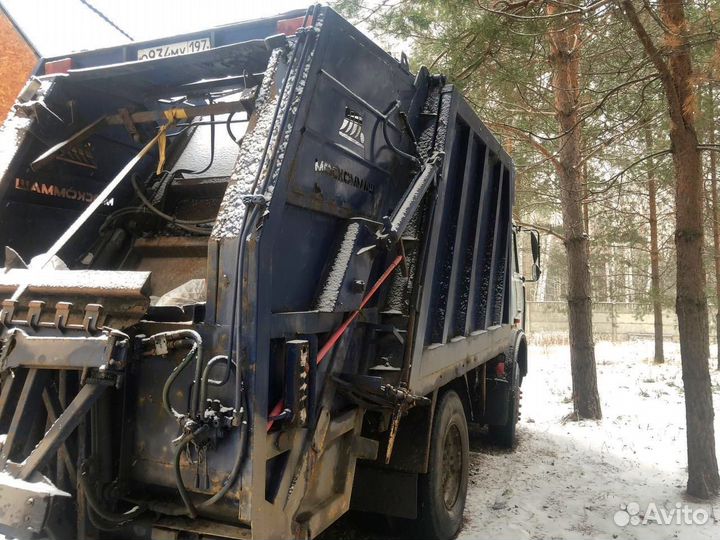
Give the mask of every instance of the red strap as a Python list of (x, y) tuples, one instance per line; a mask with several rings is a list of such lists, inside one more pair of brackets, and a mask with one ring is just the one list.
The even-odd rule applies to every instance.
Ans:
[[(368, 293), (363, 299), (358, 309), (352, 313), (334, 333), (317, 354), (317, 364), (319, 365), (332, 349), (355, 319), (358, 317), (361, 311), (373, 297), (379, 289), (402, 261), (404, 256), (398, 255), (373, 286)], [(284, 408), (284, 401), (281, 399), (273, 408), (269, 414), (271, 418), (280, 414)], [(269, 432), (275, 420), (269, 419), (267, 425), (267, 429)]]

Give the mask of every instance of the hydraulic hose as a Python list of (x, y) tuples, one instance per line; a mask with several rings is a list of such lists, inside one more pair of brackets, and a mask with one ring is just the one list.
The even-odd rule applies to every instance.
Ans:
[[(173, 464), (176, 483), (180, 495), (186, 508), (188, 515), (192, 518), (197, 518), (197, 513), (196, 509), (191, 499), (182, 479), (182, 475), (180, 465), (180, 460), (182, 453), (195, 436), (197, 432), (192, 432), (184, 435), (180, 440), (175, 451)], [(206, 426), (202, 426), (200, 429), (206, 428)]]
[(233, 467), (228, 475), (221, 488), (215, 495), (198, 505), (198, 508), (203, 509), (208, 508), (224, 497), (236, 481), (239, 475), (245, 453), (245, 446), (247, 435), (247, 425), (242, 417), (239, 428), (238, 443), (237, 450)]
[[(180, 460), (182, 453), (190, 442), (196, 437), (198, 432), (194, 432), (187, 434), (180, 439), (174, 455), (174, 468), (177, 487), (186, 509), (187, 514), (194, 519), (197, 515), (197, 508), (208, 508), (224, 497), (236, 481), (242, 466), (247, 430), (247, 426), (241, 416), (238, 449), (233, 467), (222, 487), (215, 495), (195, 507), (183, 482), (180, 465)], [(245, 248), (244, 239), (249, 229), (257, 216), (257, 209), (254, 205), (243, 215), (238, 256), (238, 271), (235, 281), (235, 296), (236, 300), (231, 325), (233, 329), (230, 347), (230, 357), (234, 356), (238, 352), (242, 322), (240, 285), (242, 282), (244, 270)], [(293, 52), (288, 67), (288, 74), (283, 82), (267, 140), (250, 192), (254, 194), (259, 184), (260, 175), (264, 168), (264, 164), (287, 85), (288, 78), (294, 66), (297, 53), (297, 47)], [(243, 387), (239, 356), (235, 366), (236, 373), (234, 407), (236, 414), (246, 410), (245, 395)], [(311, 13), (315, 14), (315, 5), (306, 12), (303, 24), (305, 26)], [(209, 378), (209, 364), (200, 380), (204, 381)], [(307, 39), (303, 45), (302, 58), (304, 58), (307, 47)], [(287, 116), (287, 109), (281, 123), (283, 127)], [(227, 365), (226, 376), (230, 371), (230, 358)], [(206, 390), (201, 389), (201, 397), (206, 397)], [(264, 182), (261, 191), (265, 190), (266, 186)], [(277, 153), (273, 152), (272, 161)], [(297, 82), (297, 78), (293, 85), (293, 90)]]
[[(235, 305), (231, 322), (231, 341), (229, 349), (231, 358), (237, 355), (234, 408), (239, 412), (242, 406), (241, 400), (242, 386), (239, 351), (239, 345), (241, 341), (242, 323), (242, 299), (241, 288), (245, 267), (245, 239), (251, 226), (257, 215), (257, 206), (253, 205), (243, 215), (237, 259), (238, 272), (235, 277), (234, 289)], [(249, 193), (252, 194), (256, 193), (262, 172), (265, 168), (265, 162), (278, 119), (290, 76), (294, 70), (298, 49), (297, 44), (293, 50), (287, 66), (286, 74), (277, 101), (261, 158)], [(316, 13), (321, 4), (315, 4), (307, 9), (301, 26), (305, 28), (311, 19), (314, 26), (317, 21)], [(305, 37), (299, 59), (300, 65), (304, 62), (308, 47), (309, 38)], [(289, 106), (287, 106), (282, 117), (278, 133), (282, 135), (287, 121)], [(295, 92), (300, 74), (297, 73), (290, 91), (290, 95)], [(275, 145), (269, 163), (275, 162), (279, 145)], [(266, 192), (268, 175), (263, 182), (259, 192)]]
[(247, 436), (247, 424), (242, 417), (239, 428), (238, 445), (235, 460), (232, 468), (219, 491), (209, 498), (196, 506), (193, 503), (183, 481), (180, 465), (180, 460), (182, 453), (190, 442), (207, 429), (207, 426), (202, 426), (196, 430), (183, 436), (179, 441), (174, 456), (174, 469), (176, 484), (180, 495), (186, 508), (186, 513), (192, 518), (197, 517), (197, 509), (203, 510), (210, 507), (223, 498), (235, 483), (240, 473), (245, 452), (245, 447)]
[[(185, 174), (198, 175), (206, 173), (213, 166), (215, 155), (215, 115), (210, 115), (210, 124), (211, 128), (210, 139), (210, 162), (201, 170), (195, 171), (188, 169), (179, 169), (174, 172), (173, 175), (180, 174), (180, 173)], [(201, 122), (193, 122), (187, 127), (201, 125)], [(210, 105), (214, 103), (212, 97), (209, 101)]]
[(92, 525), (92, 526), (101, 531), (115, 532), (122, 528), (125, 524), (110, 524), (106, 522), (100, 520), (98, 515), (93, 510), (90, 505), (87, 515), (88, 520)]
[(132, 175), (130, 179), (131, 183), (136, 194), (144, 206), (149, 210), (158, 216), (184, 230), (196, 233), (209, 234), (210, 231), (194, 226), (197, 225), (212, 223), (215, 220), (188, 220), (180, 219), (165, 213), (155, 207), (142, 191), (137, 181), (137, 175)]
[(395, 101), (383, 118), (382, 123), (382, 130), (383, 136), (386, 142), (391, 149), (400, 156), (411, 161), (412, 163), (420, 164), (420, 160), (416, 157), (409, 154), (403, 151), (394, 145), (390, 139), (387, 129), (389, 118), (399, 107), (401, 102)]
[[(267, 151), (274, 129), (275, 124), (282, 105), (285, 94), (288, 81), (295, 65), (297, 53), (297, 45), (293, 50), (291, 58), (288, 64), (286, 75), (278, 99), (267, 143), (263, 157), (258, 168), (258, 173), (251, 192), (255, 191), (260, 174), (264, 169), (264, 164)], [(303, 21), (302, 28), (306, 28), (309, 20), (312, 20), (313, 27), (317, 22), (317, 18), (316, 13), (321, 4), (315, 4), (307, 9)], [(290, 108), (289, 102), (283, 113), (277, 135), (282, 136), (286, 126)], [(305, 61), (308, 49), (309, 38), (306, 36), (304, 40), (302, 49), (299, 60), (298, 67), (301, 67)], [(288, 95), (290, 97), (295, 93), (301, 74), (299, 68), (293, 80), (292, 86)], [(273, 148), (273, 152), (269, 162), (272, 167), (277, 157), (280, 144), (276, 144)], [(264, 180), (262, 187), (261, 192), (265, 193), (270, 175), (268, 174)]]
[(195, 356), (197, 355), (198, 347), (196, 343), (192, 343), (191, 349), (179, 365), (175, 367), (166, 381), (163, 387), (162, 394), (162, 404), (165, 411), (176, 419), (183, 418), (184, 415), (173, 408), (170, 402), (170, 392), (173, 384), (182, 371), (186, 368)]
[(130, 521), (137, 517), (146, 510), (140, 506), (136, 506), (126, 512), (122, 513), (111, 512), (103, 507), (96, 497), (92, 489), (88, 484), (87, 479), (85, 474), (80, 474), (79, 479), (83, 489), (87, 502), (92, 509), (100, 518), (109, 523), (116, 525), (121, 525)]
[[(207, 400), (207, 388), (208, 384), (214, 386), (222, 386), (229, 381), (232, 364), (227, 355), (218, 355), (209, 360), (204, 369), (202, 374), (201, 381), (199, 403), (202, 408)], [(224, 361), (226, 364), (226, 368), (222, 380), (213, 380), (209, 378), (212, 368), (218, 363)]]
[(226, 128), (228, 135), (235, 144), (239, 145), (241, 141), (241, 139), (235, 136), (232, 130), (232, 120), (236, 112), (233, 112), (228, 115), (228, 117), (226, 121)]
[(118, 218), (127, 215), (132, 215), (144, 212), (144, 206), (138, 206), (136, 207), (128, 207), (117, 210), (112, 213), (108, 215), (104, 222), (99, 229), (99, 234), (101, 234), (107, 230), (112, 222)]
[(198, 397), (199, 388), (202, 371), (202, 363), (203, 341), (199, 333), (193, 330), (187, 329), (164, 332), (156, 334), (143, 340), (147, 344), (154, 343), (159, 337), (163, 337), (170, 341), (176, 342), (182, 340), (187, 340), (188, 345), (192, 344), (191, 349), (181, 362), (171, 373), (164, 385), (162, 394), (163, 408), (172, 416), (179, 418), (183, 416), (172, 408), (169, 397), (172, 386), (177, 378), (186, 368), (195, 357), (196, 363), (190, 401), (190, 415), (194, 418), (198, 413), (200, 405)]

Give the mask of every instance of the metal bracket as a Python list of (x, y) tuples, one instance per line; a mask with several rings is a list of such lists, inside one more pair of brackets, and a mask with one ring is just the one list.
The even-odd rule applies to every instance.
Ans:
[(10, 326), (12, 323), (14, 313), (18, 303), (19, 302), (15, 300), (7, 299), (2, 301), (2, 309), (0, 309), (0, 324), (6, 326)]
[(70, 315), (73, 304), (69, 302), (58, 302), (56, 305), (56, 311), (54, 321), (54, 326), (60, 330), (64, 330), (66, 328)]
[(83, 322), (83, 327), (86, 332), (94, 333), (98, 331), (98, 326), (100, 318), (102, 314), (103, 305), (98, 304), (88, 304), (85, 309), (85, 314)]
[(410, 71), (408, 58), (404, 50), (401, 54), (401, 55), (399, 63), (401, 68), (405, 71), (409, 73)]
[(53, 497), (70, 497), (70, 494), (60, 490), (38, 473), (28, 481), (24, 481), (13, 478), (6, 474), (0, 476), (0, 498), (3, 502), (3, 508), (2, 521), (4, 532), (18, 538), (36, 538), (35, 533), (41, 533), (45, 524)]
[(135, 143), (140, 143), (140, 135), (136, 126), (128, 109), (127, 108), (123, 108), (119, 110), (119, 115), (123, 122), (124, 127), (128, 132)]
[(10, 332), (5, 336), (0, 338), (0, 371), (4, 371), (3, 367), (6, 363), (7, 358), (13, 349), (14, 345), (14, 333)]
[(97, 368), (108, 364), (112, 358), (117, 338), (104, 332), (97, 336), (68, 337), (64, 336), (32, 336), (27, 334), (19, 328), (14, 328), (0, 334), (4, 343), (0, 360), (0, 371), (19, 367), (45, 369), (70, 369)]
[(44, 465), (50, 457), (54, 456), (67, 438), (74, 430), (97, 400), (112, 383), (91, 382), (83, 386), (76, 396), (51, 426), (43, 438), (25, 460), (19, 466), (18, 477), (25, 480)]
[(153, 336), (154, 354), (158, 356), (164, 356), (168, 354), (169, 349), (168, 344), (167, 335), (162, 333), (157, 335)]
[(249, 195), (242, 196), (242, 202), (247, 206), (255, 205), (263, 208), (267, 206), (269, 202), (269, 198), (265, 195), (261, 194), (253, 194)]
[(444, 157), (444, 153), (436, 152), (424, 163), (422, 168), (415, 177), (404, 193), (402, 198), (392, 214), (383, 218), (384, 227), (378, 234), (378, 239), (380, 243), (390, 247), (399, 240), (413, 217), (430, 186), (434, 185)]
[(267, 50), (271, 51), (278, 48), (285, 50), (288, 48), (288, 42), (287, 37), (284, 33), (279, 33), (265, 38), (264, 41)]
[(33, 300), (28, 303), (27, 323), (30, 327), (35, 328), (38, 326), (42, 313), (45, 303), (44, 301)]

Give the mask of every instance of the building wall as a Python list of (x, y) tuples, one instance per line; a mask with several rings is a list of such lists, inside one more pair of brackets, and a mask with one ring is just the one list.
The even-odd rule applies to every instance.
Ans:
[(7, 17), (4, 12), (0, 11), (0, 122), (4, 121), (17, 96), (35, 67), (38, 60), (33, 50)]

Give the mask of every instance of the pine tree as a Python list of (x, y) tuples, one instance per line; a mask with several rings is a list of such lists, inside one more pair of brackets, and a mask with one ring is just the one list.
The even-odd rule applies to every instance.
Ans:
[(670, 121), (670, 135), (675, 176), (675, 205), (676, 221), (675, 240), (677, 256), (677, 286), (676, 309), (679, 327), (683, 378), (685, 394), (688, 458), (688, 494), (707, 500), (720, 492), (720, 479), (715, 451), (714, 416), (708, 360), (709, 346), (708, 311), (705, 288), (706, 278), (702, 254), (703, 248), (703, 230), (704, 188), (699, 144), (695, 124), (693, 69), (685, 6), (683, 0), (660, 0), (659, 12), (667, 57), (661, 52), (631, 0), (623, 0), (622, 4), (631, 27), (644, 47), (646, 54), (660, 76), (667, 104), (667, 111)]

